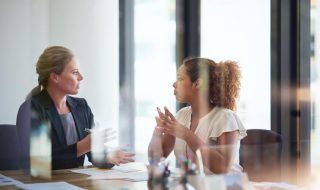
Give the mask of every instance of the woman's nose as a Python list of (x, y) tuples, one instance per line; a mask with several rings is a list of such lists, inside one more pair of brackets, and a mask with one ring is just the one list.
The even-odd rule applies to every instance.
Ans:
[(83, 76), (80, 72), (79, 75), (78, 81), (79, 79), (79, 81), (83, 80)]
[(175, 89), (176, 86), (176, 80), (172, 85)]

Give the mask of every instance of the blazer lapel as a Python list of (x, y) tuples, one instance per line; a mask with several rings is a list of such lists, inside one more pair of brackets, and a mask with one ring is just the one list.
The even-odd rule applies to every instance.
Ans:
[(44, 107), (49, 118), (53, 126), (51, 126), (53, 131), (54, 129), (57, 133), (58, 138), (60, 143), (65, 145), (66, 143), (66, 139), (65, 134), (60, 117), (59, 116), (58, 111), (57, 111), (51, 98), (45, 89), (40, 94), (40, 101), (41, 103)]
[(79, 105), (77, 101), (76, 103), (72, 98), (68, 96), (67, 99), (67, 103), (70, 109), (74, 119), (78, 134), (79, 140), (84, 138), (85, 136), (85, 131), (84, 133), (85, 128), (85, 124), (84, 120), (83, 111), (81, 105)]
[(47, 113), (53, 125), (53, 127), (57, 133), (58, 137), (59, 140), (61, 144), (67, 144), (66, 141), (65, 133), (64, 131), (60, 117), (55, 107), (55, 106), (50, 107), (52, 108), (47, 109)]

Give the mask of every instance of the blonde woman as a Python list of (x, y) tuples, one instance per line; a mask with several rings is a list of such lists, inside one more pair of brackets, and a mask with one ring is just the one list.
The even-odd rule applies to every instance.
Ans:
[[(54, 46), (46, 48), (39, 58), (36, 66), (36, 70), (38, 74), (38, 83), (40, 84), (31, 91), (31, 102), (32, 110), (38, 115), (37, 119), (50, 121), (51, 125), (52, 153), (52, 169), (74, 168), (79, 166), (83, 166), (85, 153), (87, 154), (90, 162), (92, 161), (90, 152), (91, 148), (91, 135), (85, 132), (85, 128), (91, 128), (94, 122), (94, 117), (88, 104), (84, 98), (77, 98), (68, 95), (76, 95), (80, 88), (80, 83), (83, 79), (74, 55), (69, 49), (61, 46)], [(134, 154), (119, 150), (110, 156), (93, 164), (97, 166), (109, 168), (116, 164), (132, 162)]]

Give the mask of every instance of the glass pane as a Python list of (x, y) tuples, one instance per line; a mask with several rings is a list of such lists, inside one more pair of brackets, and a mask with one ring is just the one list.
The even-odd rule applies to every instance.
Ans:
[(320, 85), (319, 74), (320, 70), (319, 65), (319, 47), (320, 25), (320, 21), (319, 17), (320, 11), (319, 6), (319, 2), (315, 0), (311, 0), (311, 11), (310, 9), (311, 16), (310, 20), (311, 30), (310, 28), (311, 34), (311, 46), (310, 69), (311, 85), (310, 83), (311, 91), (311, 138), (311, 169), (312, 181), (313, 187), (319, 187), (320, 181), (319, 183), (320, 173), (320, 153), (319, 149), (320, 141), (320, 127), (319, 123), (320, 115)]
[(172, 85), (175, 79), (176, 74), (175, 55), (175, 1), (169, 0), (136, 0), (135, 4), (134, 16), (135, 50), (135, 96), (136, 100), (135, 104), (136, 108), (135, 123), (135, 141), (136, 159), (140, 161), (147, 161), (147, 154), (148, 144), (151, 138), (153, 130), (155, 126), (156, 106), (160, 107), (167, 106), (174, 114), (175, 110), (175, 98), (173, 94), (173, 89)]
[(210, 58), (217, 62), (224, 60), (233, 60), (238, 61), (242, 72), (241, 88), (240, 97), (237, 108), (237, 112), (247, 129), (255, 128), (266, 129), (270, 129), (271, 118), (270, 113), (271, 106), (270, 105), (270, 53), (270, 0), (203, 0), (201, 3), (201, 56)]

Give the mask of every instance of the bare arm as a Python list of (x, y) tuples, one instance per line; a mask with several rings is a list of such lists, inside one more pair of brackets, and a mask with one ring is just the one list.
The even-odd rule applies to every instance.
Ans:
[(238, 135), (238, 131), (228, 132), (222, 134), (217, 140), (217, 145), (213, 146), (207, 145), (197, 136), (189, 130), (185, 130), (185, 135), (181, 136), (182, 140), (183, 138), (194, 153), (198, 149), (199, 149), (201, 153), (203, 162), (206, 167), (211, 171), (214, 173), (218, 174), (223, 173), (227, 173), (230, 169), (232, 163), (233, 153), (235, 148), (236, 140)]
[(167, 157), (172, 151), (174, 147), (175, 141), (175, 137), (167, 134), (163, 134), (156, 131), (158, 129), (155, 129), (151, 140), (149, 144), (148, 151), (148, 157), (152, 159), (152, 160), (159, 161), (161, 157)]
[(174, 147), (175, 141), (175, 136), (166, 133), (163, 129), (166, 124), (165, 120), (167, 116), (157, 107), (158, 115), (159, 116), (155, 118), (157, 125), (153, 133), (153, 135), (148, 148), (148, 158), (157, 161), (159, 161), (161, 157), (165, 157), (166, 158), (172, 151)]
[(233, 155), (234, 151), (238, 134), (238, 131), (234, 131), (230, 132), (227, 132), (222, 134), (217, 140), (217, 146), (213, 147), (213, 146), (206, 145), (203, 141), (193, 134), (187, 133), (186, 137), (186, 141), (188, 145), (194, 152), (199, 148), (201, 153), (204, 165), (212, 172), (217, 174), (222, 173), (227, 173), (230, 169), (232, 162)]
[(175, 137), (171, 135), (167, 134), (164, 134), (163, 137), (162, 147), (163, 151), (163, 157), (168, 157), (170, 153), (171, 153), (174, 148), (175, 142)]
[(91, 134), (88, 134), (86, 137), (78, 142), (77, 143), (77, 157), (79, 157), (83, 155), (84, 154), (88, 153), (90, 151), (91, 143)]

